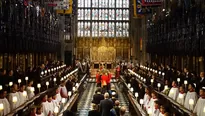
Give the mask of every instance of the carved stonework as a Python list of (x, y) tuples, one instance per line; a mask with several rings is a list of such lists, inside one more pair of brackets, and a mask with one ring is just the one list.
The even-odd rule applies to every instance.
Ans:
[(86, 57), (89, 57), (92, 63), (93, 62), (113, 62), (120, 58), (121, 59), (127, 59), (129, 58), (130, 44), (128, 40), (129, 39), (123, 38), (122, 39), (116, 38), (104, 38), (100, 39), (94, 38), (87, 38), (81, 39), (79, 38), (76, 43), (77, 43), (77, 58), (82, 59), (86, 59)]

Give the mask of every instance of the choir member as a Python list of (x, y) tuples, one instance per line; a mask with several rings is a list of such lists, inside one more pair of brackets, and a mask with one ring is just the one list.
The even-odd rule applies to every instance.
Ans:
[(25, 90), (25, 85), (21, 84), (23, 85), (20, 85), (20, 88), (18, 93), (20, 98), (19, 103), (21, 105), (27, 101), (28, 99), (27, 92)]
[(37, 107), (36, 111), (36, 115), (34, 116), (46, 116), (48, 115), (44, 115), (43, 109), (43, 105), (41, 105)]
[(30, 99), (35, 96), (34, 91), (32, 91), (33, 86), (32, 88), (33, 82), (33, 80), (29, 80), (28, 85), (26, 89), (28, 95), (28, 99)]
[(36, 113), (36, 108), (37, 107), (33, 106), (31, 108), (30, 116), (37, 116)]
[(160, 111), (159, 116), (165, 116), (165, 115), (167, 112), (164, 106), (162, 104), (160, 107)]
[(145, 88), (145, 92), (143, 102), (145, 110), (146, 109), (148, 108), (148, 105), (150, 101), (151, 97), (151, 92), (150, 88), (146, 87), (148, 88)]
[(186, 96), (185, 90), (183, 86), (180, 86), (179, 91), (181, 92), (178, 94), (177, 101), (179, 104), (184, 105), (185, 96)]
[[(9, 100), (11, 110), (12, 110), (16, 109), (19, 105), (19, 101), (20, 101), (19, 95), (17, 91), (18, 91), (18, 87), (17, 84), (13, 84), (12, 90), (10, 94), (9, 92), (8, 102)], [(14, 100), (14, 98), (15, 98), (15, 99)], [(18, 101), (15, 101), (16, 100)]]
[(151, 116), (159, 116), (160, 110), (159, 108), (160, 104), (159, 106), (159, 101), (157, 100), (155, 101), (154, 102), (154, 110), (152, 112)]
[(152, 112), (155, 108), (154, 107), (154, 102), (158, 100), (157, 95), (154, 91), (153, 91), (151, 95), (152, 95), (152, 98), (150, 99), (150, 103), (149, 101), (147, 112), (149, 108), (150, 109), (151, 109)]
[(170, 89), (169, 85), (169, 81), (167, 80), (165, 80), (165, 83), (164, 88), (162, 92), (163, 93), (168, 96)]
[(205, 87), (202, 87), (200, 90), (199, 95), (200, 93), (200, 98), (198, 100), (194, 109), (194, 113), (198, 114), (196, 115), (199, 116), (204, 116), (205, 114)]
[(46, 94), (43, 98), (42, 103), (43, 111), (43, 115), (45, 116), (49, 116), (53, 114), (54, 109), (54, 105), (52, 101), (52, 96), (49, 96), (49, 98)]
[(169, 95), (168, 96), (174, 100), (176, 100), (177, 96), (178, 96), (179, 92), (176, 81), (173, 81), (172, 83), (172, 87), (169, 92)]
[(7, 91), (3, 90), (0, 90), (0, 103), (2, 103), (4, 107), (3, 112), (2, 111), (3, 115), (4, 115), (8, 114), (10, 111), (10, 105), (6, 97), (7, 95)]
[(54, 109), (56, 107), (60, 107), (60, 101), (57, 100), (57, 94), (55, 92), (52, 97), (53, 98), (52, 101), (54, 105)]
[[(186, 97), (185, 98), (184, 107), (188, 109), (193, 111), (193, 110), (198, 98), (197, 95), (197, 93), (195, 91), (195, 86), (193, 84), (189, 84), (188, 86), (188, 90), (189, 90), (187, 93)], [(189, 104), (190, 99), (192, 99), (194, 102), (194, 104), (192, 105)]]
[(60, 88), (57, 88), (56, 91), (56, 100), (60, 103), (62, 98), (60, 92)]
[(64, 79), (61, 83), (60, 88), (60, 94), (62, 98), (66, 98), (67, 100), (68, 96), (68, 92), (67, 89), (65, 85), (66, 85), (66, 81)]

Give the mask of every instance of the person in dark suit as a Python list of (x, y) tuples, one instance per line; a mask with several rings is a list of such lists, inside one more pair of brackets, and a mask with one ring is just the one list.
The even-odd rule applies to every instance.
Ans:
[(101, 116), (110, 116), (110, 111), (113, 107), (113, 103), (112, 102), (109, 98), (109, 93), (106, 92), (104, 95), (104, 97), (105, 99), (100, 101), (100, 110)]
[(199, 92), (200, 88), (201, 88), (205, 85), (205, 81), (204, 72), (201, 72), (200, 75), (200, 79), (197, 80), (197, 86), (196, 91)]
[(98, 106), (96, 104), (92, 104), (92, 110), (88, 112), (88, 116), (100, 116), (101, 115), (99, 111), (98, 110)]
[(93, 99), (92, 103), (96, 104), (100, 104), (100, 101), (104, 99), (104, 97), (101, 93), (101, 88), (98, 88), (96, 91), (96, 93), (93, 97)]
[(72, 112), (68, 110), (67, 110), (63, 112), (63, 116), (74, 116), (76, 115)]

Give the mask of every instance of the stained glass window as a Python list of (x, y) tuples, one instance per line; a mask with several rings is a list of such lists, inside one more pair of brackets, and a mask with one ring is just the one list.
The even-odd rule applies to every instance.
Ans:
[(103, 37), (101, 36), (108, 37), (129, 37), (129, 0), (78, 0), (78, 25), (77, 23), (78, 29), (78, 34), (77, 32), (78, 37)]

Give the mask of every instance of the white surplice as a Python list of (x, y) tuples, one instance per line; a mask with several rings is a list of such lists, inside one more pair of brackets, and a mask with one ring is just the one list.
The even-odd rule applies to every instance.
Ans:
[[(193, 111), (196, 103), (198, 99), (197, 93), (195, 92), (190, 92), (188, 91), (186, 95), (184, 103), (184, 107), (188, 109), (188, 110), (192, 110)], [(193, 99), (194, 103), (193, 105), (189, 105), (189, 100), (192, 99)]]
[(7, 99), (5, 98), (1, 99), (0, 98), (0, 103), (2, 103), (4, 107), (3, 112), (2, 111), (3, 115), (9, 114), (7, 113), (10, 113), (11, 109), (10, 110), (10, 105)]
[(158, 100), (159, 99), (155, 99), (151, 98), (148, 104), (148, 108), (146, 109), (148, 112), (148, 109), (151, 109), (152, 113), (153, 112), (155, 108), (154, 103), (154, 102)]
[(46, 116), (48, 116), (49, 112), (52, 114), (53, 114), (55, 106), (53, 102), (52, 101), (50, 102), (47, 101), (42, 103), (43, 107), (43, 114)]
[(194, 109), (194, 113), (198, 114), (196, 115), (199, 116), (205, 116), (205, 110), (204, 112), (205, 108), (205, 99), (204, 99), (200, 97), (198, 100)]
[(175, 87), (172, 87), (169, 92), (168, 96), (174, 100), (176, 100), (177, 97), (179, 93), (179, 89)]
[(184, 104), (186, 93), (179, 93), (178, 97), (177, 98), (177, 102), (182, 105), (184, 105)]
[(28, 96), (23, 96), (23, 92), (18, 92), (20, 100), (19, 101), (19, 105), (21, 105), (25, 103), (28, 99)]
[[(20, 100), (18, 92), (13, 92), (15, 93), (9, 93), (8, 102), (9, 100), (11, 110), (13, 110), (21, 105), (19, 104), (20, 102), (19, 103)], [(15, 104), (13, 101), (13, 97), (17, 96), (15, 97), (17, 97), (17, 102)]]
[(35, 95), (33, 91), (30, 91), (32, 90), (30, 89), (34, 87), (28, 87), (26, 89), (28, 97), (28, 99), (30, 99), (34, 97)]
[(151, 116), (159, 116), (160, 110), (158, 109), (154, 109), (152, 112)]

